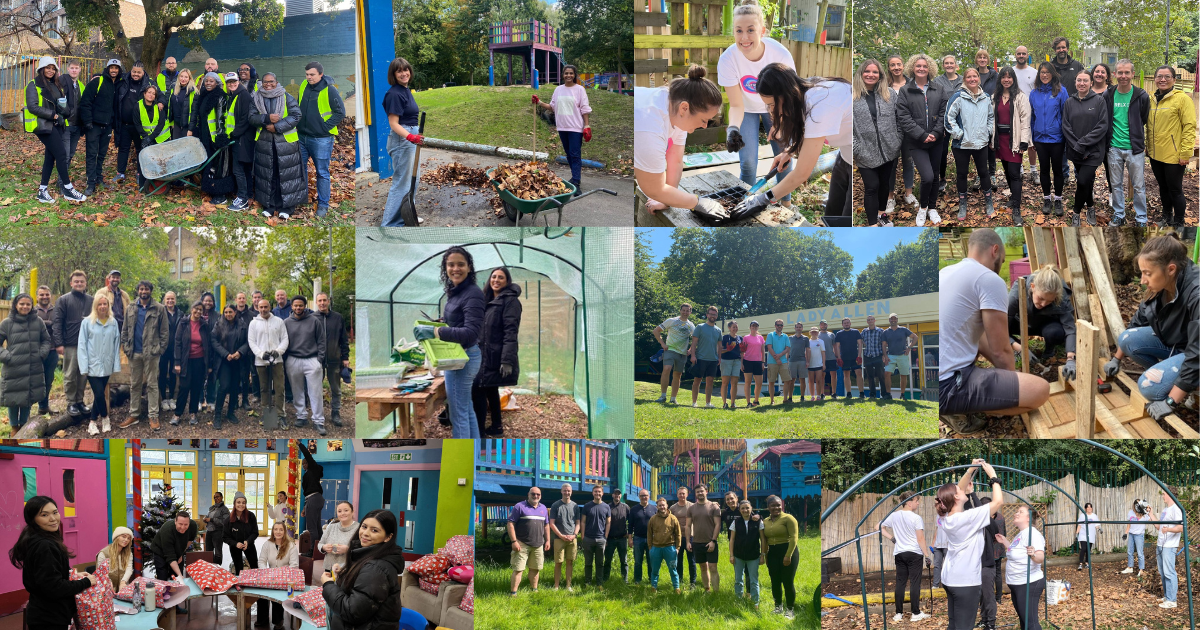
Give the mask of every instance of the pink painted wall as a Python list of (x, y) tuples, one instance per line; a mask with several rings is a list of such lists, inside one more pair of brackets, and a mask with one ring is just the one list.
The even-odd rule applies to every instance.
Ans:
[[(108, 490), (105, 460), (18, 454), (11, 460), (0, 460), (0, 549), (7, 551), (15, 543), (23, 527), (24, 485), (23, 468), (35, 468), (37, 472), (37, 493), (55, 498), (63, 518), (64, 543), (77, 555), (72, 564), (94, 561), (96, 553), (108, 543), (111, 531), (107, 506)], [(11, 565), (5, 556), (0, 565), (0, 595), (23, 590), (20, 571)], [(68, 502), (64, 494), (64, 471), (74, 470), (74, 503)]]

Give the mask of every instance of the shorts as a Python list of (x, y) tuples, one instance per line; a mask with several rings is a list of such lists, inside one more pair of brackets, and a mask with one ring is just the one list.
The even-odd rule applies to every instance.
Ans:
[(723, 377), (728, 377), (730, 376), (736, 379), (740, 375), (742, 359), (720, 359), (720, 375)]
[(971, 365), (957, 372), (957, 378), (953, 375), (939, 382), (939, 405), (941, 414), (962, 414), (972, 412), (981, 412), (1016, 407), (1019, 402), (1019, 380), (1016, 372), (1007, 370), (979, 368)]
[(686, 363), (687, 363), (685, 355), (673, 351), (667, 350), (664, 353), (662, 360), (664, 367), (669, 367), (674, 370), (681, 373), (686, 367)]
[(716, 377), (720, 375), (719, 362), (715, 360), (698, 360), (691, 365), (689, 374), (696, 378)]
[(743, 372), (748, 375), (762, 376), (763, 372), (763, 363), (760, 359), (756, 361), (752, 360), (747, 360), (743, 359), (742, 364)]
[(792, 381), (807, 379), (808, 375), (808, 369), (804, 362), (789, 362), (788, 367), (789, 376)]
[(533, 547), (518, 541), (520, 550), (511, 552), (510, 564), (513, 571), (522, 572), (527, 568), (531, 570), (541, 570), (544, 563), (544, 546)]
[(720, 558), (719, 553), (719, 545), (717, 541), (713, 541), (713, 551), (707, 551), (707, 543), (699, 543), (692, 541), (692, 554), (697, 564), (714, 564), (718, 563)]
[(789, 376), (786, 364), (777, 363), (773, 363), (766, 366), (767, 370), (767, 377), (766, 382), (769, 384), (774, 384), (777, 378), (782, 377), (786, 382), (789, 378)]
[(578, 547), (578, 538), (569, 542), (561, 538), (554, 538), (552, 546), (554, 557), (554, 562), (557, 564), (564, 562), (564, 559), (573, 561), (577, 555)]
[[(828, 373), (835, 372), (838, 368), (838, 363), (837, 359), (830, 359), (825, 362), (824, 370)], [(848, 366), (854, 366), (854, 360), (852, 359), (847, 363), (844, 361)]]
[(905, 353), (898, 355), (888, 355), (888, 362), (885, 367), (885, 371), (889, 373), (897, 373), (902, 376), (910, 376), (912, 371), (911, 366), (911, 357), (909, 353)]

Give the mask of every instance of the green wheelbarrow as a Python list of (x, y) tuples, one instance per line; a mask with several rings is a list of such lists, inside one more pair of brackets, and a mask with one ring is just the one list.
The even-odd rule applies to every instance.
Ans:
[[(186, 178), (201, 172), (224, 152), (235, 146), (237, 141), (230, 141), (209, 156), (201, 140), (193, 135), (184, 137), (147, 147), (138, 152), (139, 164), (146, 182), (142, 191), (148, 196), (157, 194), (176, 181), (196, 189), (201, 187)], [(161, 182), (153, 191), (147, 193), (152, 181)]]
[[(520, 227), (521, 215), (532, 214), (531, 221), (535, 226), (538, 214), (556, 209), (558, 217), (558, 226), (561, 226), (562, 214), (563, 207), (568, 204), (597, 192), (603, 192), (613, 196), (617, 196), (617, 192), (602, 188), (590, 190), (577, 196), (573, 196), (577, 189), (571, 182), (563, 180), (569, 190), (562, 194), (531, 200), (522, 199), (514, 195), (508, 190), (501, 190), (493, 176), (494, 167), (486, 171), (489, 181), (501, 200), (503, 205), (506, 217)], [(548, 227), (548, 216), (545, 221)]]

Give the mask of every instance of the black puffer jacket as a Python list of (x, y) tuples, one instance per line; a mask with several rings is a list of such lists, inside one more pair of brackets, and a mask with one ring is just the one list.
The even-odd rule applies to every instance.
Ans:
[(1129, 328), (1150, 326), (1161, 342), (1171, 349), (1172, 354), (1183, 352), (1185, 356), (1176, 385), (1186, 392), (1195, 392), (1200, 385), (1198, 371), (1200, 364), (1200, 265), (1190, 264), (1177, 276), (1176, 285), (1177, 294), (1173, 301), (1163, 304), (1164, 296), (1160, 293), (1150, 300), (1142, 303), (1130, 321)]
[[(403, 556), (398, 547), (395, 553), (368, 562), (361, 568), (353, 586), (348, 591), (333, 581), (326, 582), (322, 588), (323, 597), (326, 603), (328, 630), (394, 630), (397, 626), (401, 613), (400, 583), (398, 577), (404, 570)], [(371, 546), (351, 550), (348, 563), (355, 563), (372, 550)]]
[[(30, 619), (35, 619), (39, 625), (65, 627), (72, 621), (77, 611), (75, 596), (91, 586), (88, 580), (69, 580), (70, 559), (54, 541), (42, 536), (36, 536), (30, 542), (27, 557), (22, 570), (22, 583), (29, 596), (25, 614)], [(106, 579), (103, 575), (97, 578)]]
[[(285, 92), (283, 96), (286, 100), (287, 115), (275, 124), (276, 133), (270, 132), (264, 126), (269, 123), (269, 114), (272, 110), (273, 99), (264, 99), (264, 105), (269, 111), (265, 113), (253, 107), (250, 115), (251, 125), (261, 129), (255, 144), (254, 169), (255, 184), (255, 198), (264, 208), (279, 209), (273, 199), (277, 190), (282, 199), (282, 209), (291, 209), (308, 201), (308, 188), (298, 142), (287, 142), (283, 134), (294, 129), (300, 121), (300, 108), (295, 98)], [(276, 160), (278, 160), (278, 189), (273, 181)]]
[(46, 388), (42, 362), (51, 353), (50, 337), (44, 322), (33, 312), (21, 316), (14, 307), (7, 318), (0, 322), (0, 406), (17, 407), (27, 407), (46, 398)]
[[(927, 84), (927, 88), (924, 94), (912, 79), (897, 93), (897, 119), (908, 147), (921, 149), (928, 148), (941, 141), (945, 134), (945, 115), (949, 95), (932, 82)], [(925, 138), (932, 133), (935, 137), (934, 142), (926, 143)]]
[[(179, 378), (188, 377), (189, 352), (191, 339), (190, 317), (182, 317), (177, 327), (175, 338), (175, 354), (176, 366), (180, 368)], [(210, 328), (201, 320), (199, 329), (204, 357), (205, 373), (214, 366)]]
[(182, 90), (177, 94), (173, 94), (169, 97), (168, 106), (168, 117), (173, 126), (185, 131), (190, 130), (192, 110), (196, 96), (195, 90)]
[[(63, 96), (62, 90), (54, 80), (48, 81), (40, 74), (36, 79), (27, 84), (25, 92), (26, 100), (26, 109), (37, 118), (34, 133), (38, 135), (50, 134), (55, 126), (63, 127), (65, 119), (70, 116), (69, 102), (67, 108), (60, 108), (56, 100)], [(38, 95), (39, 87), (42, 95), (40, 106)], [(57, 116), (57, 120), (53, 119)]]
[(226, 358), (229, 354), (239, 353), (243, 358), (251, 353), (248, 343), (248, 328), (240, 319), (236, 318), (231, 322), (227, 321), (222, 314), (220, 321), (212, 329), (211, 342), (214, 353), (212, 364), (218, 373), (227, 369), (236, 369), (242, 360), (230, 362)]
[[(518, 354), (518, 334), (522, 313), (522, 306), (519, 299), (521, 287), (515, 284), (509, 284), (486, 304), (483, 324), (479, 341), (482, 357), (481, 365), (474, 383), (479, 386), (516, 386), (519, 373)], [(502, 364), (512, 365), (513, 371), (508, 377), (502, 377), (499, 372)]]
[(115, 67), (119, 70), (119, 66), (109, 66), (103, 75), (92, 78), (87, 85), (81, 98), (80, 111), (80, 121), (84, 129), (94, 126), (113, 126), (118, 120), (116, 105), (117, 83), (120, 78), (119, 73), (117, 79), (112, 78), (109, 73), (111, 69)]
[[(121, 122), (127, 125), (139, 125), (137, 106), (142, 100), (142, 93), (144, 89), (150, 82), (149, 76), (143, 72), (142, 78), (134, 80), (129, 72), (122, 78), (118, 85), (117, 92)], [(157, 95), (161, 99), (162, 95)]]
[(69, 113), (67, 117), (71, 127), (80, 125), (80, 103), (82, 91), (76, 79), (72, 79), (69, 74), (61, 74), (56, 77), (56, 81), (63, 94), (68, 100), (67, 106)]

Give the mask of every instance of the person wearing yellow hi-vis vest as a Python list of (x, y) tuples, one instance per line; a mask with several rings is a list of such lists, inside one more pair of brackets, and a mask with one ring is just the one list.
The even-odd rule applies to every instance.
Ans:
[(179, 71), (175, 84), (168, 98), (167, 108), (172, 140), (189, 135), (191, 116), (197, 94), (191, 71), (185, 68)]
[(233, 171), (236, 183), (237, 194), (229, 208), (234, 211), (240, 211), (248, 208), (251, 201), (250, 191), (254, 152), (254, 129), (250, 123), (249, 117), (252, 107), (252, 96), (241, 82), (237, 73), (229, 72), (226, 76), (227, 95), (225, 101), (225, 117), (223, 122), (227, 134), (236, 144), (231, 150), (234, 155)]
[(179, 73), (177, 69), (177, 60), (173, 57), (167, 57), (164, 61), (161, 71), (155, 78), (155, 82), (159, 89), (159, 94), (166, 95), (170, 94), (173, 90), (175, 84), (178, 79)]
[(299, 103), (279, 85), (276, 75), (269, 72), (262, 75), (262, 87), (254, 93), (250, 121), (257, 130), (254, 156), (255, 198), (263, 207), (262, 215), (268, 218), (276, 214), (286, 221), (299, 205), (308, 200), (307, 179), (301, 156), (301, 142), (296, 127), (301, 118)]
[[(142, 99), (135, 107), (136, 114), (135, 123), (132, 130), (139, 140), (142, 149), (155, 144), (159, 144), (170, 140), (170, 131), (168, 127), (168, 115), (158, 102), (159, 89), (155, 83), (150, 83), (143, 88)], [(138, 184), (139, 188), (143, 187), (146, 181), (141, 171), (139, 161), (138, 165)]]
[(202, 86), (198, 90), (192, 113), (191, 133), (202, 141), (209, 158), (220, 151), (220, 156), (210, 161), (207, 167), (203, 170), (201, 180), (201, 190), (211, 196), (211, 202), (215, 205), (226, 204), (228, 194), (237, 189), (233, 173), (233, 154), (223, 148), (229, 143), (229, 135), (225, 126), (225, 92), (221, 89), (222, 79), (216, 72), (210, 72), (204, 75)]
[(55, 79), (59, 68), (53, 57), (46, 56), (40, 59), (36, 71), (36, 78), (25, 87), (24, 131), (36, 134), (45, 147), (39, 190), (36, 199), (43, 203), (54, 203), (55, 199), (48, 193), (48, 185), (51, 173), (57, 168), (60, 188), (64, 198), (78, 203), (87, 199), (74, 189), (69, 176), (67, 148), (65, 137), (67, 121), (71, 114), (67, 101)]
[(77, 149), (78, 142), (82, 134), (80, 122), (80, 103), (85, 84), (78, 78), (81, 71), (81, 65), (79, 61), (73, 60), (67, 63), (68, 68), (66, 73), (61, 74), (56, 78), (59, 86), (67, 100), (67, 107), (72, 111), (67, 118), (66, 131), (64, 135), (68, 145), (68, 164), (72, 161)]
[(298, 101), (301, 112), (301, 118), (298, 129), (302, 162), (305, 170), (305, 181), (307, 181), (307, 166), (310, 156), (316, 168), (316, 181), (318, 197), (316, 216), (321, 217), (326, 215), (330, 201), (330, 176), (329, 165), (335, 138), (338, 134), (338, 126), (345, 116), (345, 106), (336, 88), (324, 75), (322, 63), (312, 61), (305, 66), (306, 82), (301, 88)]

